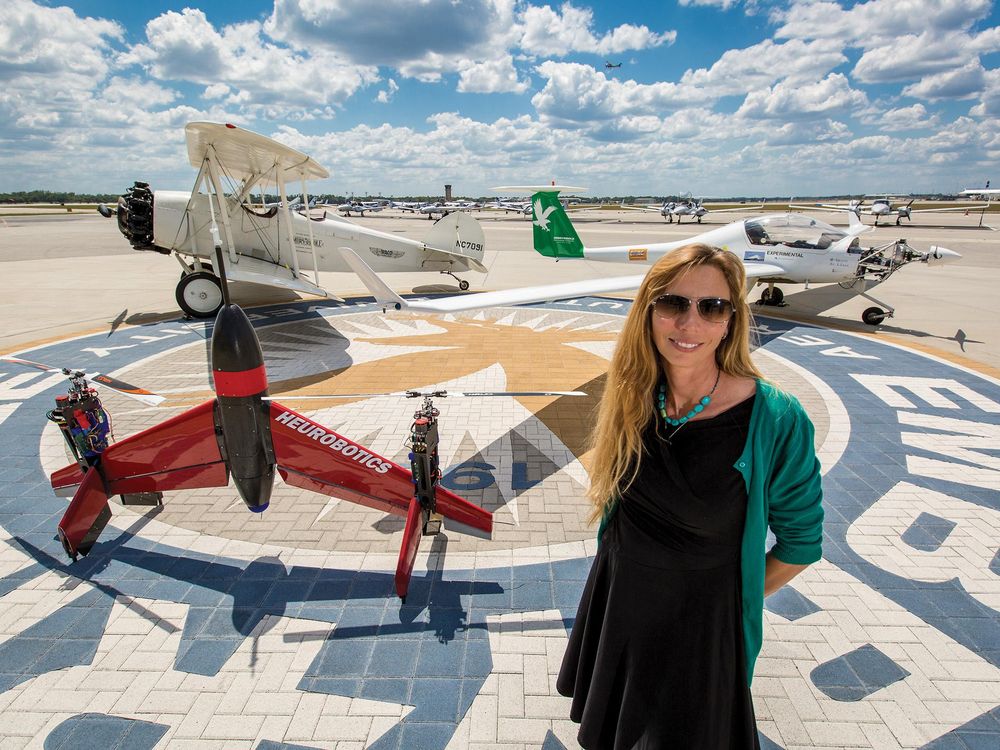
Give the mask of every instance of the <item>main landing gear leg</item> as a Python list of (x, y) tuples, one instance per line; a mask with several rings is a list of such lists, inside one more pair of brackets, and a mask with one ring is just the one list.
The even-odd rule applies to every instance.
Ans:
[[(894, 317), (894, 308), (886, 303), (875, 298), (865, 292), (858, 292), (859, 296), (877, 304), (877, 306), (870, 307), (865, 310), (862, 315), (862, 321), (868, 325), (877, 326), (885, 320), (883, 319)], [(883, 306), (886, 310), (882, 310)]]
[(463, 291), (467, 291), (469, 289), (470, 285), (467, 280), (459, 279), (453, 272), (449, 271), (441, 271), (440, 273), (451, 276), (453, 278), (458, 282), (459, 289)]

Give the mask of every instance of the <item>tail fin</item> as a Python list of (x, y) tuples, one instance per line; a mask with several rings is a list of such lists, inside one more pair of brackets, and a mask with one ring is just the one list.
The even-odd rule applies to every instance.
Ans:
[(558, 193), (550, 191), (536, 192), (532, 197), (533, 238), (534, 249), (544, 256), (558, 258), (582, 258), (584, 254), (584, 246), (558, 198)]

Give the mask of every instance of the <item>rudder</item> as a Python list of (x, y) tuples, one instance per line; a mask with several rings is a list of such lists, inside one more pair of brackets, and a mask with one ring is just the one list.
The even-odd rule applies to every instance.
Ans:
[(584, 246), (558, 198), (558, 193), (551, 191), (542, 191), (534, 194), (531, 199), (532, 211), (534, 249), (543, 256), (558, 258), (584, 258)]

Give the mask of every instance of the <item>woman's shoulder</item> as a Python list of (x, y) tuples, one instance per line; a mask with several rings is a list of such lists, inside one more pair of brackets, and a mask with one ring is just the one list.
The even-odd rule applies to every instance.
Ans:
[(757, 395), (762, 407), (768, 411), (776, 418), (789, 418), (796, 419), (808, 416), (804, 408), (796, 396), (784, 390), (778, 385), (761, 378), (756, 380)]

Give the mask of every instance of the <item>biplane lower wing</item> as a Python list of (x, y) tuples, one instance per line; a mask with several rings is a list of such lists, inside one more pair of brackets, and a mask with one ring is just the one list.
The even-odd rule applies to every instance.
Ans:
[(107, 499), (112, 495), (227, 486), (228, 471), (220, 450), (215, 428), (214, 411), (215, 401), (211, 400), (112, 445), (101, 456), (99, 466), (90, 467), (85, 475), (76, 463), (55, 472), (50, 480), (58, 495), (73, 490), (73, 498), (58, 527), (59, 538), (70, 557), (87, 554), (111, 516)]

